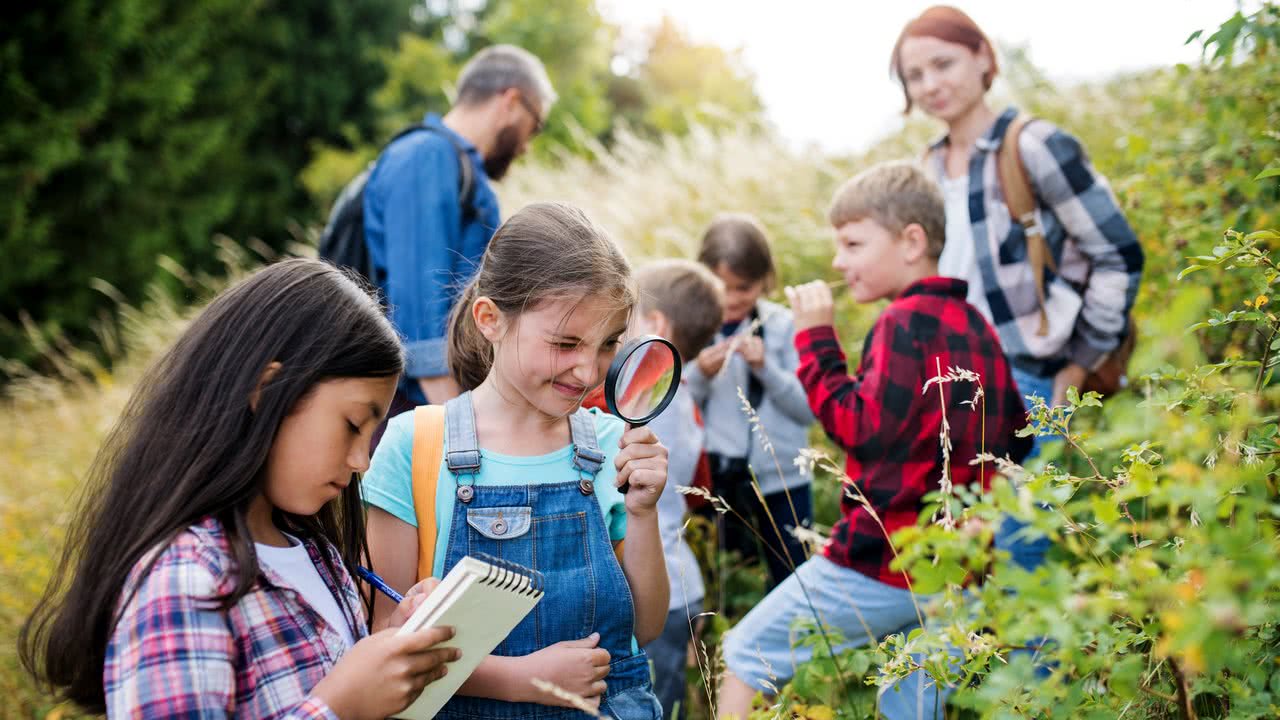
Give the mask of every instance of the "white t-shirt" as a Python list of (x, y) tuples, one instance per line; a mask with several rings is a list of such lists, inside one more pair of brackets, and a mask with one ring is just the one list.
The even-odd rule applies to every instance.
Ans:
[(944, 247), (938, 263), (938, 275), (967, 281), (969, 285), (967, 300), (980, 308), (984, 307), (982, 280), (976, 260), (974, 239), (969, 212), (969, 186), (967, 174), (954, 178), (944, 177), (940, 183), (944, 195), (946, 220)]
[(295, 537), (285, 534), (290, 543), (290, 547), (284, 548), (254, 543), (259, 562), (283, 578), (315, 610), (342, 636), (349, 649), (355, 641), (344, 612), (324, 581), (311, 559), (306, 547)]

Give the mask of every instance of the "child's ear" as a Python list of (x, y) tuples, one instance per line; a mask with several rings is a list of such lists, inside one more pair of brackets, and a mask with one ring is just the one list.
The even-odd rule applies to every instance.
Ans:
[(503, 313), (488, 296), (480, 296), (474, 302), (471, 309), (474, 322), (480, 332), (489, 342), (494, 343), (500, 339), (503, 329)]
[(929, 241), (926, 232), (919, 223), (911, 223), (905, 227), (899, 237), (900, 241), (904, 243), (904, 258), (910, 265), (921, 261), (927, 257)]
[(251, 412), (256, 412), (259, 402), (262, 388), (275, 376), (282, 367), (281, 363), (277, 361), (272, 361), (263, 371), (254, 389), (251, 393), (249, 400)]
[(646, 314), (644, 318), (650, 333), (658, 335), (665, 338), (670, 339), (672, 328), (670, 321), (663, 313), (657, 310), (653, 310)]

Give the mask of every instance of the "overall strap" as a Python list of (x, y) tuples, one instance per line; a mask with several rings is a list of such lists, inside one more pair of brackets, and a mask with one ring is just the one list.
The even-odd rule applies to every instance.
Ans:
[(449, 401), (445, 404), (448, 451), (446, 455), (446, 460), (449, 470), (455, 474), (478, 474), (481, 462), (475, 425), (474, 412), (469, 391)]
[(605, 458), (599, 447), (593, 417), (587, 409), (579, 408), (570, 418), (571, 439), (574, 449), (574, 467), (579, 471), (587, 474), (592, 478), (601, 471)]
[(457, 499), (463, 503), (469, 503), (474, 496), (473, 482), (481, 467), (481, 458), (476, 431), (472, 396), (469, 391), (445, 403), (447, 442), (448, 450), (445, 457), (449, 471), (458, 477)]

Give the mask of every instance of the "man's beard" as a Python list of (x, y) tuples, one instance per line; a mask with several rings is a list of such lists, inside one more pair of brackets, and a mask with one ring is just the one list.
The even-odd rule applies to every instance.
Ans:
[(520, 141), (519, 132), (514, 126), (507, 126), (500, 131), (495, 139), (493, 150), (484, 159), (483, 165), (487, 177), (492, 180), (501, 180), (517, 156)]

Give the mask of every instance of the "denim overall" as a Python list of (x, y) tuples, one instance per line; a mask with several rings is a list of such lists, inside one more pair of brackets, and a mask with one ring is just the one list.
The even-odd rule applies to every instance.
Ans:
[[(615, 556), (600, 507), (594, 495), (594, 479), (605, 459), (598, 446), (593, 420), (587, 411), (579, 409), (570, 419), (574, 455), (564, 483), (517, 486), (476, 486), (472, 483), (481, 463), (470, 392), (446, 403), (447, 465), (457, 481), (455, 505), (443, 568), (445, 573), (468, 554), (484, 553), (536, 570), (544, 576), (546, 593), (533, 610), (494, 651), (495, 656), (524, 656), (561, 641), (582, 639), (594, 632), (600, 633), (599, 647), (610, 651), (611, 664), (599, 713), (617, 720), (656, 720), (662, 717), (661, 707), (652, 691), (646, 655), (632, 646), (634, 607), (629, 585)], [(582, 718), (589, 716), (575, 709), (456, 696), (435, 717), (447, 719)]]

